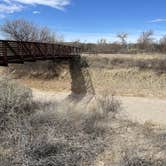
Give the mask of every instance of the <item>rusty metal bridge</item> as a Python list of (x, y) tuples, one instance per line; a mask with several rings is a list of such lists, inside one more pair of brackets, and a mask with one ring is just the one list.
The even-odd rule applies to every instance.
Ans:
[(0, 40), (0, 66), (8, 66), (8, 64), (13, 63), (18, 63), (22, 64), (25, 62), (34, 62), (38, 60), (53, 60), (60, 59), (64, 60), (71, 59), (80, 55), (81, 49), (78, 47), (73, 46), (69, 45), (62, 44), (48, 43), (30, 42), (16, 41), (4, 40)]

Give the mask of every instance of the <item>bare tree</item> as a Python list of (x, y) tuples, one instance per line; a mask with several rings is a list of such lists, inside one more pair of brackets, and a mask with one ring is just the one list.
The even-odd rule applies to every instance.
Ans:
[(160, 40), (160, 44), (165, 45), (166, 45), (166, 35), (164, 35)]
[(122, 33), (117, 34), (117, 37), (121, 40), (121, 44), (124, 45), (128, 44), (127, 43), (127, 41), (126, 41), (128, 37), (128, 33), (126, 33), (122, 32)]
[(31, 41), (48, 42), (53, 42), (62, 41), (63, 39), (62, 37), (57, 35), (50, 30), (49, 28), (45, 27), (40, 27), (31, 22), (26, 21), (26, 20), (21, 19), (17, 19), (19, 20), (7, 21), (2, 25), (1, 26), (1, 30), (3, 33), (8, 39), (22, 41)]
[(165, 35), (160, 39), (159, 43), (160, 49), (160, 51), (165, 52), (166, 52), (166, 35)]
[(63, 40), (64, 40), (62, 35), (58, 35), (51, 31), (48, 27), (43, 27), (45, 28), (40, 28), (39, 32), (38, 30), (39, 34), (39, 41), (44, 42), (53, 42), (51, 43), (58, 42), (63, 42)]
[(147, 50), (151, 49), (150, 46), (152, 46), (153, 42), (153, 40), (154, 40), (152, 36), (153, 36), (154, 32), (151, 30), (147, 30), (149, 31), (142, 32), (138, 40), (138, 43), (141, 49), (149, 49)]
[(106, 45), (107, 43), (107, 39), (103, 38), (102, 38), (100, 39), (99, 39), (97, 43), (99, 44), (97, 45)]

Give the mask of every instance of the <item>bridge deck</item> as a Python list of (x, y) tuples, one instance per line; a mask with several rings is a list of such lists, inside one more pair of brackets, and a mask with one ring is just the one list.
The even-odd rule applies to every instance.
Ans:
[(69, 59), (80, 54), (81, 51), (79, 47), (69, 46), (69, 45), (45, 43), (33, 42), (14, 41), (4, 40), (0, 40), (0, 66), (8, 66), (9, 63), (23, 63), (27, 61), (34, 62), (37, 60), (45, 60), (64, 59)]

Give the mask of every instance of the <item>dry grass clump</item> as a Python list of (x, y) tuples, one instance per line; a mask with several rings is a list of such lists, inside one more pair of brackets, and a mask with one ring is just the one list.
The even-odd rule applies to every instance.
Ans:
[[(159, 127), (152, 125), (152, 123), (148, 122), (143, 125), (135, 124), (131, 124), (133, 123), (129, 122), (128, 130), (124, 133), (123, 134), (123, 138), (125, 134), (126, 135), (125, 140), (128, 134), (128, 138), (125, 142), (125, 144), (121, 145), (120, 161), (119, 164), (121, 166), (162, 166), (166, 165), (166, 149), (162, 148), (165, 146), (165, 138), (163, 139), (162, 135), (165, 135), (165, 128), (164, 130)], [(129, 135), (128, 131), (129, 132), (131, 133)], [(132, 136), (133, 137), (135, 138), (133, 140)]]
[(129, 150), (125, 152), (123, 158), (123, 160), (122, 160), (120, 165), (123, 166), (162, 166), (166, 165), (166, 160), (160, 159), (155, 159), (154, 156), (145, 156), (147, 155), (141, 156), (140, 153), (142, 152), (139, 152), (138, 148), (135, 147), (135, 149), (127, 149)]
[(9, 78), (3, 77), (5, 78), (0, 78), (0, 106), (1, 112), (6, 112), (4, 113), (11, 111), (9, 112), (14, 112), (18, 113), (18, 112), (23, 110), (28, 106), (26, 105), (30, 105), (32, 100), (32, 91), (28, 88), (22, 85), (21, 85), (17, 82), (12, 81), (10, 78)]
[[(120, 165), (125, 166), (161, 166), (165, 166), (166, 164), (166, 150), (164, 149), (163, 148), (165, 144), (164, 142), (158, 139), (158, 140), (156, 139), (157, 135), (154, 131), (153, 136), (150, 132), (151, 137), (146, 134), (142, 141), (143, 142), (139, 144), (136, 142), (131, 145), (123, 151), (122, 159), (120, 163)], [(141, 140), (136, 140), (139, 141)], [(143, 126), (142, 128), (144, 128)], [(122, 148), (123, 150), (123, 147)]]
[(33, 137), (33, 140), (29, 143), (24, 152), (26, 157), (25, 156), (24, 161), (28, 161), (29, 165), (36, 166), (40, 165), (41, 166), (46, 166), (50, 164), (50, 162), (52, 166), (65, 165), (73, 166), (76, 165), (86, 165), (84, 164), (91, 165), (93, 162), (94, 158), (102, 152), (104, 151), (104, 144), (102, 139), (91, 137), (85, 133), (81, 132), (78, 133), (72, 132), (72, 134), (69, 134), (69, 130), (67, 133), (62, 133), (60, 134), (53, 130), (55, 129), (47, 128), (47, 130), (52, 133), (50, 134), (45, 131), (38, 136), (37, 138)]
[(120, 108), (120, 104), (121, 105), (119, 101), (114, 98), (114, 96), (108, 95), (107, 95), (106, 91), (102, 96), (97, 97), (98, 110), (102, 110), (100, 111), (102, 112), (104, 116), (106, 116), (110, 113), (114, 114), (115, 116), (116, 112), (117, 114)]
[(9, 119), (13, 117), (16, 118), (20, 115), (25, 113), (26, 112), (27, 114), (30, 108), (28, 107), (31, 105), (32, 99), (32, 91), (28, 88), (23, 86), (18, 83), (11, 80), (9, 79), (11, 78), (2, 77), (4, 78), (0, 78), (0, 124), (1, 130), (6, 127), (9, 120)]

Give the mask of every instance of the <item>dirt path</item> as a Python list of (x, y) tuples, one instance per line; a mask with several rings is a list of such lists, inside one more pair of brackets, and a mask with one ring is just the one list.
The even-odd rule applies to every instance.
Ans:
[[(166, 100), (162, 99), (152, 99), (140, 97), (116, 97), (121, 101), (122, 105), (122, 116), (126, 117), (132, 121), (141, 123), (150, 122), (159, 125), (165, 125), (166, 127)], [(34, 99), (38, 101), (43, 101), (48, 102), (53, 101), (60, 101), (66, 98), (70, 93), (66, 93), (46, 92), (42, 92), (37, 90), (33, 90)]]
[(133, 121), (136, 121), (140, 123), (144, 123), (148, 121), (149, 121), (155, 124), (162, 125), (166, 125), (166, 100), (162, 99), (156, 99), (150, 98), (152, 99), (140, 97), (117, 97), (121, 100), (122, 104), (122, 112), (129, 116), (127, 117)]

